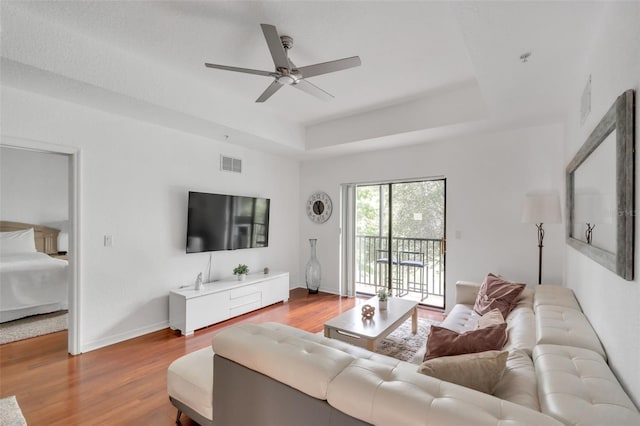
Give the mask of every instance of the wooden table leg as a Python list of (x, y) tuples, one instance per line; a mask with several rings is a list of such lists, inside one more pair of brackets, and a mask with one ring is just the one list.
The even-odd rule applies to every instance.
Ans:
[(371, 339), (367, 341), (366, 345), (368, 350), (372, 352), (376, 351), (375, 350), (376, 345), (376, 341), (377, 340)]
[(415, 307), (413, 308), (412, 317), (412, 333), (415, 334), (417, 333), (418, 316), (417, 307)]

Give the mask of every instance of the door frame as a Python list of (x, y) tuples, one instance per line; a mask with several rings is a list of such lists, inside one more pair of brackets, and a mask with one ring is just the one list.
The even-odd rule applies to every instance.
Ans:
[(358, 186), (388, 185), (429, 181), (442, 181), (444, 182), (443, 243), (442, 263), (443, 267), (443, 307), (424, 304), (424, 306), (446, 310), (446, 260), (447, 248), (446, 244), (447, 222), (447, 177), (442, 175), (434, 176), (413, 178), (395, 179), (391, 179), (380, 181), (366, 181), (341, 184), (341, 215), (340, 222), (341, 240), (340, 289), (341, 296), (356, 296), (355, 281), (355, 224), (356, 206), (355, 193)]
[(66, 155), (68, 159), (69, 183), (68, 191), (69, 201), (69, 215), (70, 227), (69, 250), (70, 284), (68, 292), (69, 304), (68, 339), (68, 352), (72, 355), (80, 354), (81, 330), (80, 326), (82, 293), (81, 284), (81, 226), (81, 152), (79, 148), (71, 146), (63, 145), (11, 136), (2, 134), (0, 138), (0, 146), (10, 148), (57, 154)]

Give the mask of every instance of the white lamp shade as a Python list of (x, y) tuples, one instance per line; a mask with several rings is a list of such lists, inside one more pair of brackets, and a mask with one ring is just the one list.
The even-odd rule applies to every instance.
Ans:
[(558, 193), (554, 191), (555, 192), (542, 192), (528, 193), (525, 198), (522, 211), (522, 222), (527, 223), (557, 223), (561, 222), (561, 216), (560, 201)]
[(69, 240), (69, 236), (67, 232), (60, 232), (58, 233), (57, 242), (57, 248), (58, 252), (68, 252)]

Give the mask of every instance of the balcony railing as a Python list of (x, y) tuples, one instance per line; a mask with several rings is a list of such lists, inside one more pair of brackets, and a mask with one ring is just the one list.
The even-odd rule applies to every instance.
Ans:
[(402, 296), (408, 293), (421, 293), (421, 300), (431, 295), (444, 296), (444, 254), (442, 250), (442, 243), (441, 239), (410, 238), (402, 237), (392, 238), (390, 251), (388, 245), (388, 238), (379, 236), (369, 236), (357, 235), (356, 240), (356, 268), (355, 273), (356, 283), (372, 286), (376, 289), (387, 287), (389, 278), (389, 266), (391, 266), (391, 278), (394, 295)]

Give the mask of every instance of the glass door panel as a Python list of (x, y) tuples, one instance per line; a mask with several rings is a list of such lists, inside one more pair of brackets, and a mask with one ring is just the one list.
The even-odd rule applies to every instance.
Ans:
[(356, 191), (356, 219), (355, 270), (356, 292), (374, 294), (381, 287), (391, 288), (393, 296), (407, 298), (429, 305), (444, 308), (445, 254), (444, 250), (446, 181), (442, 179), (410, 182), (357, 186)]

